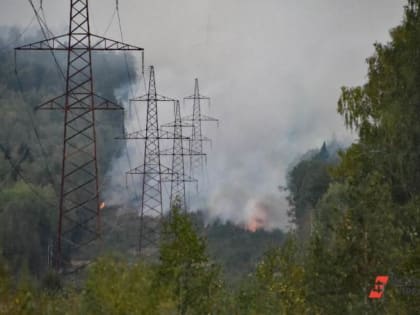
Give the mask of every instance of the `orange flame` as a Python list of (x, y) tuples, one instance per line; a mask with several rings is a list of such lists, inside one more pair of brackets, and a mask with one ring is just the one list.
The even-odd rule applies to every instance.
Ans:
[(256, 217), (252, 217), (254, 218), (251, 218), (250, 222), (248, 222), (246, 227), (249, 231), (254, 232), (255, 232), (260, 229), (264, 227), (266, 223), (264, 219)]
[(246, 224), (245, 228), (251, 232), (256, 232), (256, 231), (265, 227), (267, 223), (267, 209), (265, 205), (259, 202), (256, 202), (253, 206), (253, 211), (252, 215), (250, 219)]
[(102, 211), (103, 208), (105, 208), (105, 202), (101, 202), (101, 203), (99, 207)]

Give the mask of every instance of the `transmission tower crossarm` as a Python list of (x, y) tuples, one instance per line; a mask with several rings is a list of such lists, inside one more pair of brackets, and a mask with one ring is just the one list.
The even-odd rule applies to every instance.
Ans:
[(162, 128), (170, 128), (179, 127), (177, 126), (184, 128), (193, 127), (193, 124), (189, 123), (187, 123), (183, 121), (179, 123), (174, 121), (167, 123), (161, 125)]
[[(189, 148), (182, 147), (183, 152), (185, 153), (181, 154), (185, 156), (197, 155), (206, 157), (207, 155), (206, 153), (202, 153), (194, 150), (190, 150)], [(164, 156), (170, 156), (174, 155), (172, 148), (166, 148), (168, 149), (161, 150), (161, 155)]]
[[(116, 104), (112, 101), (109, 100), (94, 93), (86, 93), (82, 94), (80, 93), (70, 94), (64, 93), (66, 94), (61, 95), (39, 105), (34, 109), (39, 110), (64, 110), (68, 109), (81, 110), (85, 109), (104, 110), (124, 110), (123, 106)], [(93, 109), (90, 102), (93, 96)], [(67, 98), (67, 104), (65, 103)]]
[(184, 100), (192, 100), (196, 99), (205, 100), (210, 100), (210, 97), (201, 95), (202, 94), (197, 94), (199, 95), (192, 95), (185, 97), (184, 96)]
[(173, 177), (169, 178), (162, 178), (162, 182), (180, 182), (178, 181), (193, 183), (198, 183), (198, 180), (188, 175), (176, 173), (177, 172), (172, 172), (171, 175), (175, 175), (175, 180)]
[[(142, 130), (134, 132), (125, 134), (123, 137), (119, 137), (116, 139), (123, 139), (140, 140), (144, 140), (149, 138), (149, 137), (146, 133), (147, 130)], [(163, 130), (159, 130), (159, 136), (155, 136), (154, 138), (156, 139), (163, 140), (172, 140), (176, 137), (174, 133)], [(187, 137), (182, 138), (185, 140), (189, 140), (191, 138)]]
[(163, 102), (164, 101), (173, 102), (177, 101), (175, 99), (161, 95), (156, 93), (156, 96), (147, 94), (137, 97), (133, 99), (130, 99), (130, 102), (147, 102), (152, 100), (153, 101)]
[(127, 50), (136, 51), (141, 51), (145, 50), (143, 48), (131, 45), (118, 41), (92, 34), (91, 37), (95, 38), (98, 40), (96, 43), (92, 43), (92, 50), (100, 51), (103, 50), (109, 51), (112, 50), (120, 50), (129, 51)]
[(35, 42), (28, 44), (15, 48), (15, 50), (60, 50), (67, 51), (68, 49), (68, 34), (64, 34), (47, 39)]
[[(160, 180), (160, 182), (169, 182), (172, 175), (172, 170), (165, 166), (161, 164), (152, 165), (148, 164), (149, 167), (146, 171), (143, 163), (142, 165), (141, 165), (130, 170), (126, 172), (126, 175), (133, 175), (154, 176), (159, 176)], [(145, 193), (145, 191), (142, 192)], [(154, 170), (152, 169), (155, 168)]]
[[(128, 173), (133, 174), (143, 174), (143, 165), (141, 165), (129, 171), (128, 172)], [(161, 168), (160, 173), (165, 174), (165, 173), (170, 174), (171, 172), (170, 168), (167, 167), (161, 164), (160, 165)]]
[(213, 122), (217, 122), (215, 123), (219, 124), (219, 119), (214, 118), (206, 115), (202, 115), (202, 113), (199, 118), (196, 118), (192, 115), (187, 116), (182, 118), (183, 121), (198, 121)]
[[(68, 51), (70, 48), (74, 51), (80, 50), (101, 51), (143, 51), (143, 48), (131, 45), (125, 43), (100, 36), (92, 34), (86, 33), (74, 33), (70, 34), (66, 34), (57, 36), (39, 41), (28, 44), (15, 48), (17, 50), (45, 50)], [(85, 41), (82, 39), (89, 37), (92, 39), (96, 39), (96, 42), (92, 42), (90, 46), (86, 45)], [(70, 46), (68, 39), (72, 37), (76, 39), (75, 44)], [(81, 36), (82, 40), (79, 40)]]
[(202, 137), (197, 138), (199, 137), (194, 138), (194, 141), (201, 142), (208, 142), (212, 143), (212, 139), (209, 138), (205, 136), (200, 136)]

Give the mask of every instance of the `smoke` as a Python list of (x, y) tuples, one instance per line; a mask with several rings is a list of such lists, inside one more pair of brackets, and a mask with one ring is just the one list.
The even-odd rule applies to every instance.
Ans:
[(288, 206), (285, 197), (285, 193), (278, 189), (279, 184), (284, 180), (281, 175), (281, 157), (271, 159), (270, 164), (257, 153), (255, 157), (242, 158), (242, 161), (233, 157), (232, 162), (225, 161), (226, 164), (219, 165), (220, 169), (216, 171), (213, 167), (209, 173), (209, 182), (205, 190), (200, 192), (201, 196), (193, 201), (192, 206), (206, 210), (207, 214), (210, 218), (218, 218), (226, 221), (230, 221), (239, 225), (247, 225), (257, 215), (261, 208), (263, 208), (267, 219), (264, 225), (265, 229), (281, 228), (286, 229), (291, 228), (287, 216), (287, 212)]
[[(122, 152), (116, 157), (114, 157), (110, 168), (105, 176), (106, 180), (105, 191), (103, 195), (106, 200), (107, 205), (112, 206), (121, 206), (138, 208), (138, 204), (140, 200), (140, 190), (142, 178), (138, 175), (130, 175), (126, 173), (141, 164), (141, 152), (139, 146), (136, 140), (123, 140), (123, 129), (121, 133), (116, 141), (123, 141), (123, 147)], [(138, 110), (129, 102), (129, 98), (133, 98), (132, 94), (136, 93), (140, 93), (140, 85), (137, 83), (126, 85), (114, 90), (114, 95), (117, 101), (124, 106), (125, 113), (124, 122), (124, 132), (133, 132), (141, 129), (140, 121), (135, 117), (138, 117)]]
[[(122, 151), (117, 157), (113, 158), (110, 169), (106, 175), (107, 180), (105, 193), (107, 204), (111, 206), (121, 206), (135, 209), (139, 211), (141, 199), (141, 190), (143, 177), (139, 174), (128, 174), (129, 171), (142, 166), (144, 153), (144, 140), (124, 140), (122, 133), (117, 141), (123, 141), (124, 143)], [(125, 111), (124, 123), (125, 133), (128, 134), (139, 131), (144, 130), (146, 125), (146, 102), (129, 101), (147, 93), (149, 71), (144, 74), (136, 74), (137, 81), (131, 84), (120, 87), (114, 91), (114, 96), (120, 104), (123, 104)], [(158, 112), (159, 124), (169, 122), (173, 120), (173, 102), (163, 102), (158, 104)], [(163, 183), (163, 209), (168, 212), (169, 202), (169, 188), (167, 183)], [(161, 140), (160, 145), (162, 149), (169, 148), (172, 142), (168, 140)], [(162, 157), (161, 162), (163, 166), (170, 167), (170, 158)], [(156, 79), (157, 87), (159, 84), (159, 74), (156, 72)], [(134, 66), (130, 61), (130, 67)]]
[[(309, 149), (320, 148), (323, 142), (336, 136), (339, 142), (346, 144), (354, 140), (354, 136), (344, 129), (343, 122), (336, 112), (336, 104), (342, 85), (362, 84), (366, 69), (365, 58), (373, 52), (372, 42), (388, 40), (388, 29), (397, 24), (402, 12), (401, 3), (377, 1), (350, 3), (341, 3), (325, 0), (320, 3), (287, 1), (283, 2), (271, 1), (255, 4), (250, 1), (241, 2), (239, 7), (235, 1), (206, 3), (203, 9), (199, 3), (188, 2), (188, 12), (200, 11), (186, 24), (181, 22), (172, 24), (173, 30), (155, 24), (155, 32), (152, 36), (140, 30), (149, 61), (157, 65), (158, 91), (162, 94), (179, 98), (192, 94), (194, 77), (199, 77), (202, 94), (212, 97), (212, 108), (203, 107), (203, 112), (220, 119), (220, 128), (203, 126), (203, 133), (213, 139), (213, 147), (205, 149), (208, 153), (208, 173), (199, 178), (200, 188), (198, 194), (193, 187), (189, 188), (190, 210), (206, 210), (209, 218), (218, 218), (240, 224), (247, 224), (260, 204), (266, 209), (267, 219), (266, 228), (290, 228), (287, 212), (288, 207), (284, 192), (278, 190), (279, 185), (285, 185), (287, 171), (290, 164)], [(161, 122), (169, 121), (171, 112), (162, 108)], [(156, 41), (157, 35), (171, 47), (169, 55), (167, 47)], [(184, 116), (191, 113), (191, 107), (186, 106), (182, 108)], [(206, 18), (196, 20), (197, 15)], [(178, 14), (174, 7), (174, 17)]]
[[(335, 113), (341, 85), (362, 85), (366, 72), (365, 58), (372, 54), (374, 41), (386, 42), (389, 38), (388, 30), (399, 23), (406, 0), (336, 1), (331, 0), (305, 1), (195, 0), (166, 1), (160, 0), (151, 2), (128, 0), (120, 3), (125, 41), (146, 48), (146, 63), (156, 65), (159, 93), (179, 98), (192, 94), (194, 77), (199, 77), (202, 94), (213, 97), (210, 115), (220, 119), (220, 129), (205, 127), (203, 132), (213, 140), (213, 147), (208, 149), (208, 174), (200, 178), (200, 190), (198, 194), (191, 188), (190, 209), (207, 209), (210, 217), (217, 217), (239, 223), (248, 221), (253, 212), (254, 205), (262, 204), (267, 210), (267, 225), (284, 228), (288, 226), (286, 197), (276, 188), (285, 183), (288, 165), (310, 148), (318, 148), (335, 134), (340, 143), (352, 141), (355, 137), (344, 129), (342, 119)], [(127, 141), (128, 150), (113, 162), (112, 181), (126, 194), (129, 201), (133, 204), (133, 190), (140, 194), (139, 177), (126, 190), (124, 171), (129, 168), (126, 155), (130, 156), (132, 168), (141, 163), (143, 141)], [(62, 29), (68, 13), (68, 0), (44, 1), (44, 7), (51, 29)], [(91, 2), (94, 32), (101, 34), (106, 27), (115, 5), (113, 0)], [(14, 0), (6, 0), (0, 16), (3, 23), (16, 23), (20, 18), (22, 25), (31, 18), (30, 8)], [(138, 106), (139, 127), (134, 109), (127, 104), (128, 112), (126, 119), (127, 129), (134, 131), (144, 125), (144, 106)], [(171, 120), (172, 110), (163, 104), (160, 123)], [(126, 202), (119, 191), (112, 188), (108, 191), (116, 203)], [(118, 26), (110, 27), (108, 37), (119, 39)], [(190, 114), (191, 107), (185, 106), (183, 115)], [(139, 89), (144, 85), (141, 81), (137, 85)]]

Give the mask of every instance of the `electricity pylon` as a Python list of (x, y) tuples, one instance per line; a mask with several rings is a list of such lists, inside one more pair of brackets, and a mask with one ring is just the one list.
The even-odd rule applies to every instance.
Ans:
[(188, 128), (192, 127), (192, 124), (183, 122), (181, 119), (180, 106), (179, 101), (176, 101), (174, 105), (174, 122), (162, 125), (162, 127), (166, 127), (173, 128), (173, 135), (174, 135), (172, 148), (161, 151), (161, 155), (168, 155), (172, 157), (171, 166), (171, 172), (170, 182), (171, 186), (170, 191), (170, 211), (173, 207), (177, 207), (185, 212), (187, 211), (185, 183), (190, 182), (197, 182), (197, 180), (185, 174), (185, 157), (192, 155), (202, 156), (204, 154), (197, 152), (192, 152), (184, 148), (183, 141), (190, 139), (183, 136), (183, 128)]
[[(196, 77), (195, 82), (194, 94), (190, 96), (184, 98), (184, 100), (193, 100), (193, 111), (192, 115), (183, 118), (184, 121), (191, 121), (192, 125), (192, 130), (191, 137), (189, 145), (190, 161), (190, 172), (192, 176), (196, 176), (197, 170), (202, 176), (204, 168), (204, 162), (203, 158), (204, 154), (203, 149), (203, 142), (209, 142), (212, 140), (202, 135), (202, 122), (217, 122), (218, 124), (218, 119), (202, 114), (201, 109), (201, 101), (206, 100), (210, 105), (210, 98), (206, 96), (201, 95), (199, 89), (199, 83)], [(200, 155), (194, 154), (194, 152), (200, 153)]]
[(101, 201), (99, 195), (99, 189), (95, 119), (95, 110), (123, 110), (121, 106), (94, 93), (92, 70), (92, 51), (142, 51), (142, 55), (144, 49), (90, 33), (88, 0), (70, 0), (70, 20), (68, 33), (19, 47), (17, 50), (62, 51), (67, 52), (66, 85), (66, 90), (64, 94), (46, 102), (36, 108), (46, 110), (59, 110), (64, 112), (64, 127), (59, 212), (56, 247), (54, 257), (55, 270), (72, 269), (69, 259), (71, 255), (84, 246), (91, 243), (100, 237), (101, 211)]
[(140, 227), (139, 250), (140, 254), (149, 255), (143, 251), (147, 249), (153, 252), (158, 246), (163, 215), (162, 194), (162, 181), (170, 181), (171, 173), (171, 169), (161, 164), (161, 145), (160, 140), (172, 140), (174, 137), (172, 133), (166, 131), (160, 130), (158, 116), (158, 102), (175, 102), (174, 99), (157, 94), (154, 67), (151, 65), (150, 70), (149, 85), (147, 94), (131, 100), (135, 102), (147, 102), (146, 126), (145, 130), (138, 131), (124, 135), (124, 139), (138, 139), (145, 140), (144, 145), (144, 157), (143, 164), (127, 172), (127, 174), (138, 174), (143, 176), (141, 195), (140, 218)]

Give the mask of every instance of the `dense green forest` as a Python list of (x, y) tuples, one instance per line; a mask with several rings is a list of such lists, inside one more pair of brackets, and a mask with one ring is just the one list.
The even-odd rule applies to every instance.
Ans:
[[(59, 169), (55, 162), (59, 160), (59, 114), (36, 115), (42, 142), (50, 161), (46, 163), (31, 126), (31, 110), (43, 95), (53, 95), (60, 88), (53, 78), (55, 69), (47, 63), (36, 63), (29, 56), (21, 60), (20, 71), (24, 93), (20, 92), (14, 74), (12, 53), (3, 50), (0, 55), (0, 141), (3, 155), (0, 160), (1, 187), (0, 198), (0, 313), (9, 314), (313, 314), (418, 314), (420, 309), (420, 85), (420, 0), (409, 0), (402, 23), (390, 31), (391, 42), (374, 44), (375, 52), (367, 61), (368, 70), (366, 83), (361, 86), (342, 88), (337, 108), (346, 126), (359, 136), (351, 146), (336, 153), (327, 144), (307, 155), (291, 167), (287, 178), (291, 219), (297, 228), (286, 235), (279, 231), (250, 233), (232, 224), (217, 222), (206, 226), (199, 214), (192, 215), (182, 214), (174, 207), (171, 219), (164, 223), (158, 263), (147, 263), (128, 256), (111, 240), (129, 238), (116, 232), (108, 244), (110, 251), (93, 262), (76, 281), (69, 281), (45, 270), (45, 249), (54, 232), (55, 208), (50, 205), (55, 203), (54, 181)], [(389, 275), (391, 279), (381, 299), (368, 298), (378, 275)], [(115, 60), (115, 80), (98, 82), (98, 89), (127, 83), (126, 74)], [(110, 122), (104, 134), (117, 133), (121, 125)], [(100, 169), (107, 170), (107, 162), (102, 160)], [(103, 143), (101, 150), (112, 150)], [(19, 178), (20, 172), (30, 184)]]

